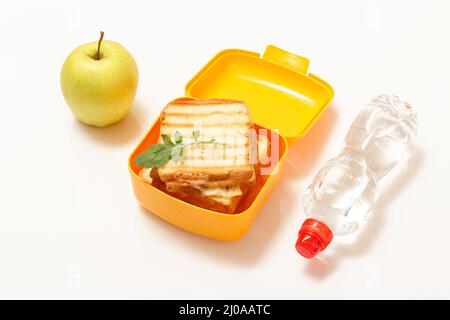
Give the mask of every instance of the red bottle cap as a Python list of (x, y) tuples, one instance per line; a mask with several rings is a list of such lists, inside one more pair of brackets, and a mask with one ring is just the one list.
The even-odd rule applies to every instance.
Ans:
[(330, 228), (325, 224), (315, 219), (310, 218), (305, 220), (300, 229), (298, 235), (298, 239), (295, 246), (297, 251), (305, 258), (312, 258), (325, 249), (333, 239), (333, 234)]

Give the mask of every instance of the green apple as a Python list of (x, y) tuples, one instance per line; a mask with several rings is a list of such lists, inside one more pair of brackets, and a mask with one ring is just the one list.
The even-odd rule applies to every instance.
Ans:
[(79, 47), (72, 51), (65, 61), (62, 69), (60, 78), (62, 91), (65, 99), (71, 110), (80, 121), (86, 124), (100, 127), (104, 127), (119, 121), (127, 115), (134, 101), (138, 83), (138, 69), (135, 61), (131, 54), (119, 43), (112, 41), (103, 41), (103, 31), (99, 41), (86, 44)]

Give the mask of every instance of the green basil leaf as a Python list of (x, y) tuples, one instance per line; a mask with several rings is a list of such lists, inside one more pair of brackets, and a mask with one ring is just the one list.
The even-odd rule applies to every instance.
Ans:
[(155, 144), (151, 146), (147, 149), (147, 150), (141, 153), (135, 160), (135, 164), (140, 165), (142, 166), (145, 161), (147, 161), (148, 158), (153, 156), (155, 155), (161, 150), (166, 147), (162, 144)]
[(137, 165), (142, 166), (148, 168), (160, 166), (164, 164), (169, 160), (172, 147), (165, 144), (154, 144), (136, 158), (134, 162)]
[(174, 137), (175, 142), (177, 145), (182, 143), (182, 137), (181, 133), (177, 130), (176, 132), (175, 130)]
[(179, 148), (179, 147), (177, 148), (173, 148), (171, 151), (170, 157), (174, 162), (178, 162), (180, 159), (182, 155), (182, 152), (183, 148)]
[(170, 156), (172, 149), (171, 147), (160, 151), (156, 156), (151, 159), (146, 163), (146, 167), (159, 167), (164, 165), (170, 160)]
[(170, 138), (167, 134), (162, 134), (161, 136), (164, 142), (164, 143), (169, 145), (174, 146), (174, 144)]
[(215, 138), (208, 141), (200, 141), (199, 139), (201, 135), (199, 130), (193, 130), (192, 135), (194, 142), (186, 144), (182, 144), (183, 138), (179, 131), (175, 131), (173, 138), (174, 138), (175, 144), (167, 134), (160, 135), (165, 143), (159, 144), (155, 144), (151, 146), (146, 150), (137, 156), (134, 162), (137, 165), (148, 168), (164, 166), (171, 158), (174, 162), (178, 162), (184, 155), (184, 148), (188, 145), (198, 146), (202, 144), (213, 144), (214, 146), (221, 145), (226, 148), (226, 144), (217, 142)]

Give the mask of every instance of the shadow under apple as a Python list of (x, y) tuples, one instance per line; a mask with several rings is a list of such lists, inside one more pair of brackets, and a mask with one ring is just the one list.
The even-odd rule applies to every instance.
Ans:
[(93, 139), (104, 144), (117, 145), (125, 144), (131, 141), (135, 141), (139, 136), (143, 134), (143, 129), (140, 124), (138, 119), (145, 119), (144, 110), (141, 104), (137, 102), (135, 102), (128, 115), (118, 123), (102, 128), (87, 125), (74, 118), (75, 124), (79, 129), (81, 131), (88, 136)]

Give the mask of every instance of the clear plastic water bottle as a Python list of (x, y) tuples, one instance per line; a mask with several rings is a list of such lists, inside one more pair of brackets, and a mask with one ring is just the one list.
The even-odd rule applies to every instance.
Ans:
[(345, 241), (360, 228), (377, 199), (379, 182), (392, 175), (404, 166), (412, 148), (417, 131), (417, 117), (409, 104), (400, 100), (395, 96), (382, 95), (375, 98), (363, 108), (352, 124), (346, 137), (344, 147), (339, 156), (328, 161), (325, 165), (317, 174), (304, 194), (304, 210), (307, 217), (300, 229), (296, 246), (297, 251), (306, 258), (311, 258), (325, 249), (335, 236)]

